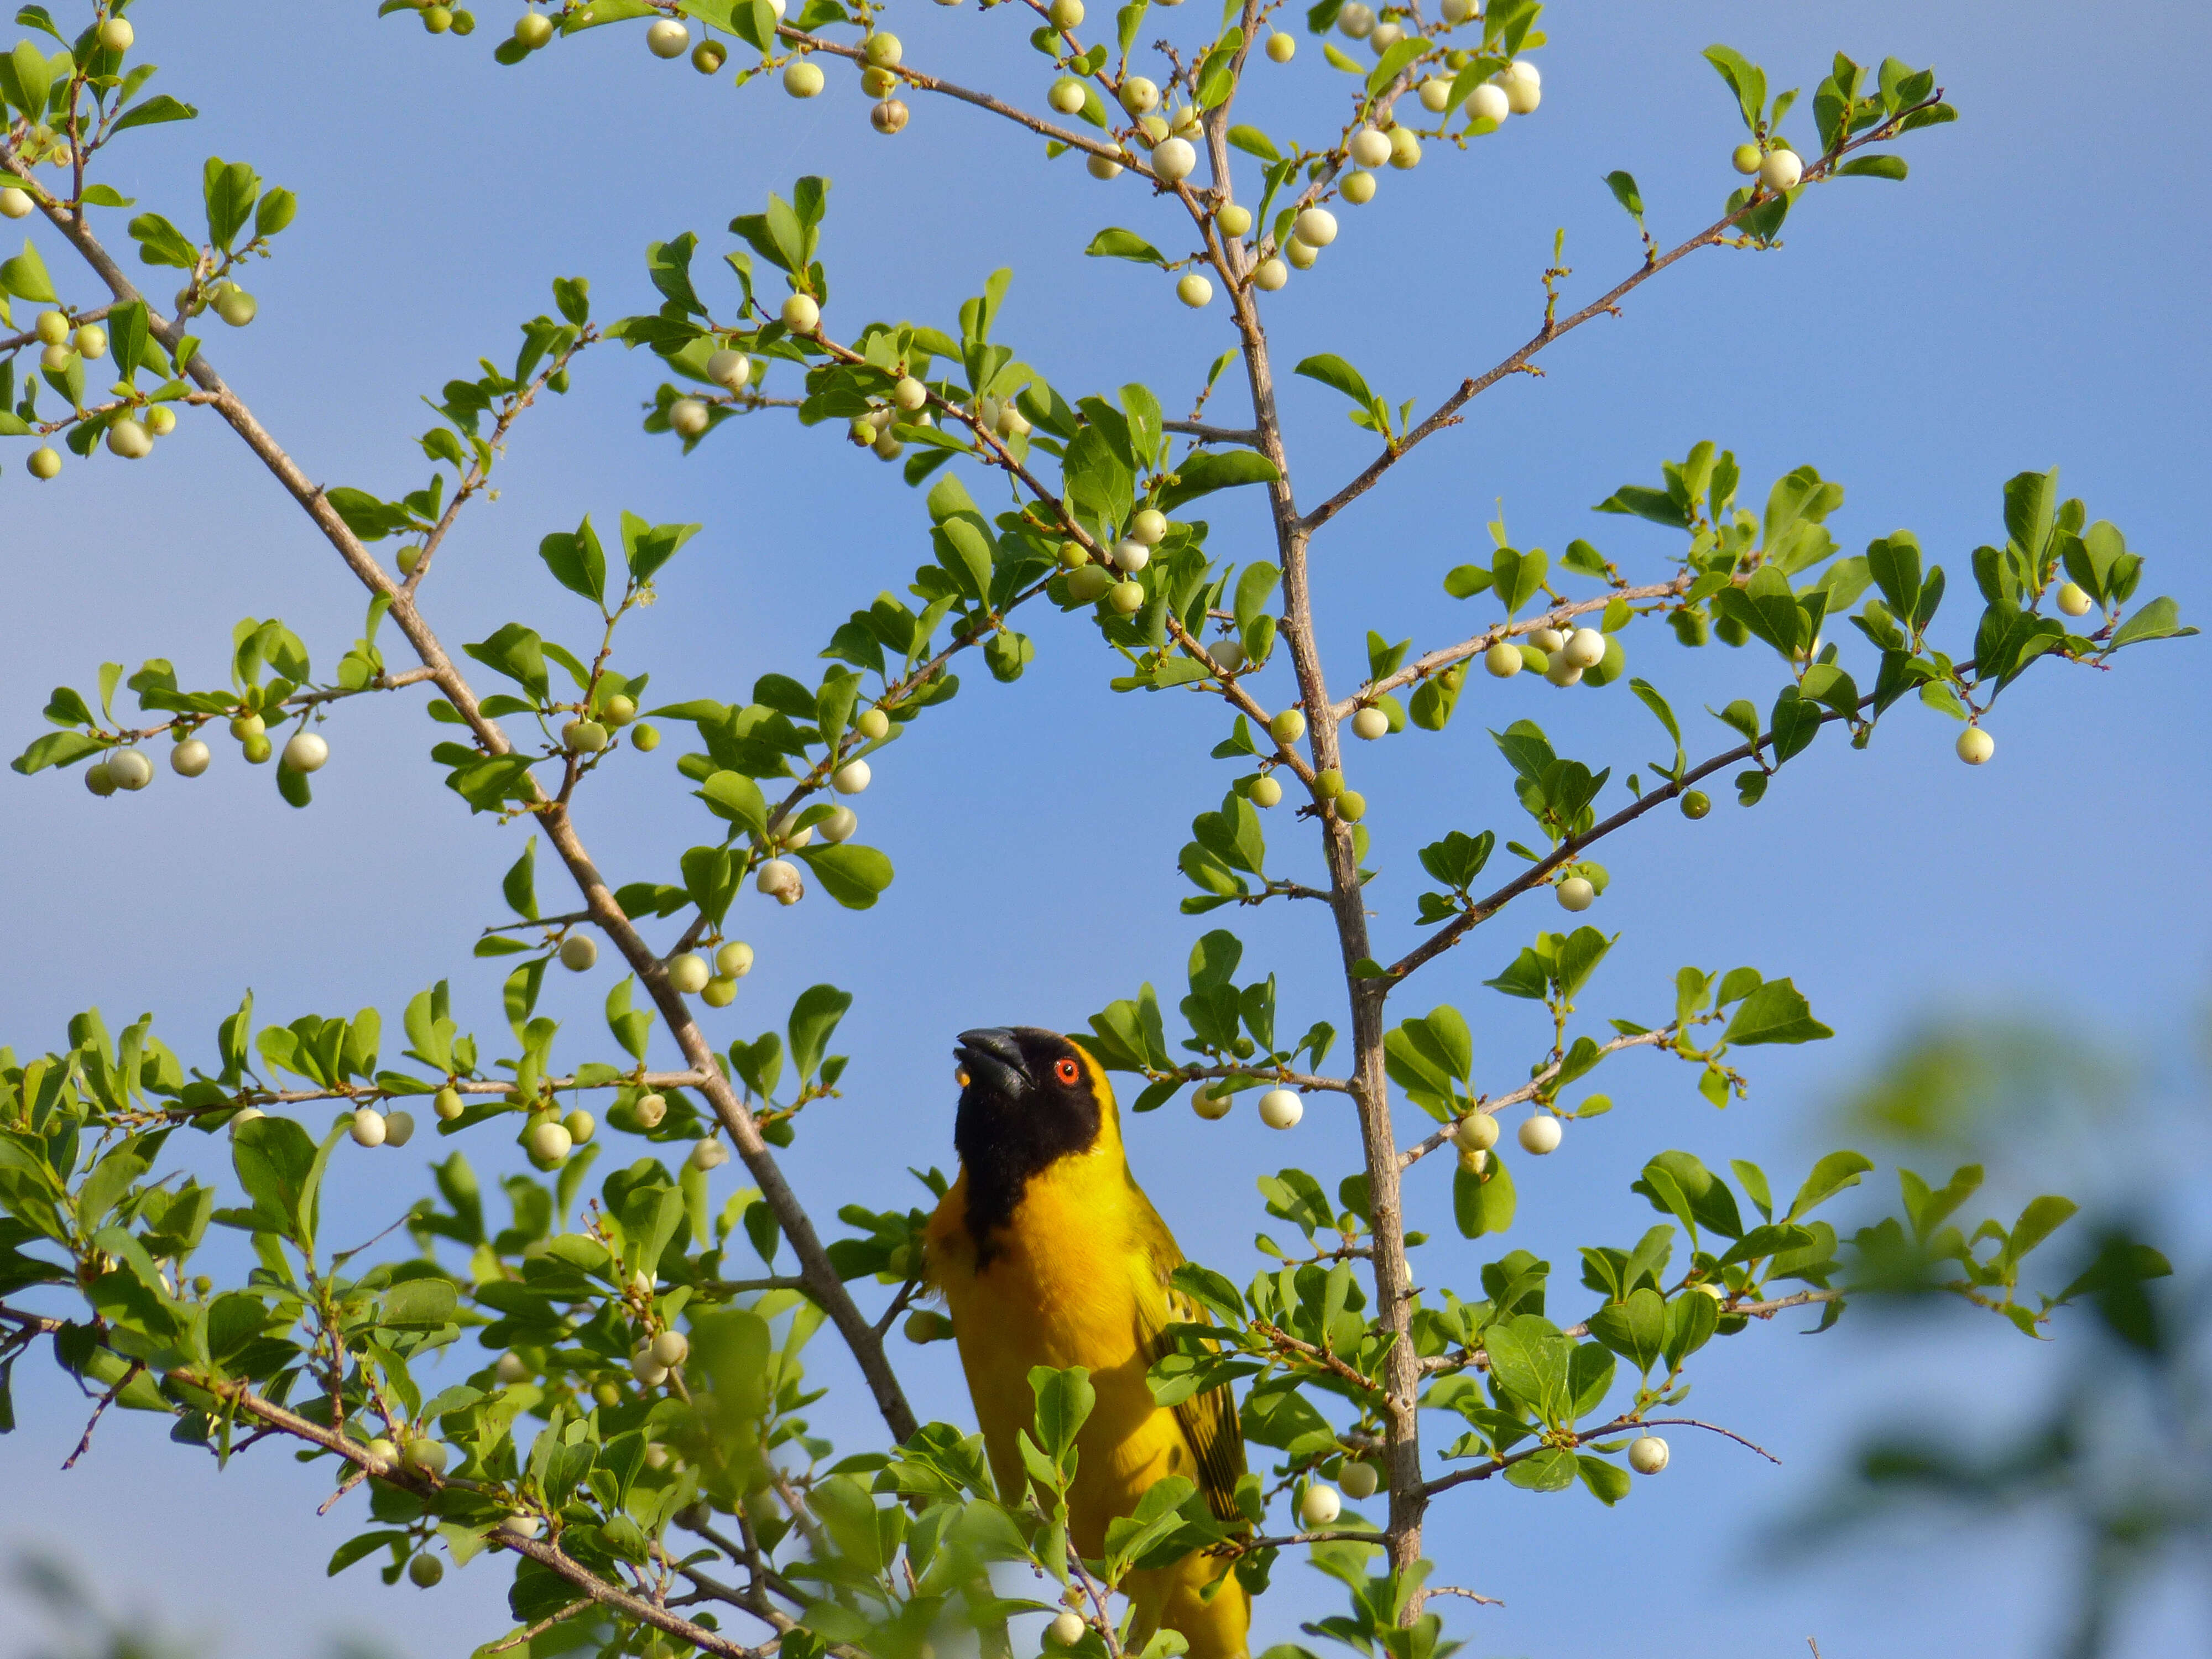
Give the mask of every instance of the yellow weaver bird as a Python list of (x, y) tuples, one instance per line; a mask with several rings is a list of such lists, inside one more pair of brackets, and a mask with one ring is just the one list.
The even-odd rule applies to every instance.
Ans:
[[(1011, 1503), (1029, 1486), (1016, 1437), (1034, 1421), (1031, 1367), (1088, 1368), (1097, 1405), (1078, 1436), (1079, 1463), (1069, 1500), (1072, 1543), (1087, 1559), (1102, 1557), (1109, 1521), (1131, 1513), (1151, 1485), (1171, 1474), (1194, 1480), (1218, 1520), (1240, 1522), (1233, 1493), (1246, 1462), (1234, 1401), (1225, 1386), (1165, 1408), (1154, 1403), (1145, 1373), (1167, 1349), (1165, 1327), (1205, 1317), (1168, 1279), (1183, 1258), (1166, 1225), (1128, 1170), (1113, 1091), (1097, 1061), (1067, 1038), (1039, 1028), (970, 1030), (957, 1039), (961, 1092), (954, 1134), (961, 1172), (930, 1220), (926, 1237), (927, 1278), (945, 1297), (996, 1484)], [(1134, 1652), (1163, 1626), (1183, 1634), (1194, 1659), (1237, 1659), (1247, 1652), (1250, 1601), (1224, 1557), (1195, 1553), (1171, 1566), (1133, 1572), (1123, 1585), (1137, 1613), (1127, 1642)]]

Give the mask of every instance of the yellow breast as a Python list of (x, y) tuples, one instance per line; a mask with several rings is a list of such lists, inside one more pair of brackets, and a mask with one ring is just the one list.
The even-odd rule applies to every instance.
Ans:
[(994, 1231), (984, 1261), (967, 1227), (966, 1176), (957, 1181), (933, 1217), (927, 1236), (930, 1277), (945, 1296), (995, 1478), (1004, 1496), (1015, 1502), (1027, 1482), (1016, 1435), (1033, 1422), (1035, 1402), (1028, 1376), (1033, 1366), (1086, 1367), (1098, 1397), (1079, 1439), (1079, 1468), (1070, 1505), (1076, 1547), (1091, 1556), (1101, 1553), (1106, 1522), (1132, 1510), (1146, 1489), (1169, 1473), (1195, 1478), (1195, 1462), (1172, 1413), (1153, 1403), (1139, 1334), (1144, 1298), (1164, 1299), (1157, 1267), (1135, 1222), (1150, 1211), (1129, 1179), (1120, 1146), (1109, 1144), (1061, 1160), (1030, 1181), (1007, 1226)]

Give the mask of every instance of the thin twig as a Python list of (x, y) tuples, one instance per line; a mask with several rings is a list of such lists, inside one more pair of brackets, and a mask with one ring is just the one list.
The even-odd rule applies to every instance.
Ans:
[[(1368, 489), (1421, 441), (1453, 423), (1456, 412), (1474, 397), (1522, 368), (1548, 345), (1600, 315), (1618, 315), (1618, 301), (1649, 279), (1698, 248), (1722, 244), (1726, 234), (1752, 212), (1771, 203), (1771, 196), (1761, 191), (1743, 205), (1661, 256), (1650, 258), (1620, 283), (1561, 322), (1549, 319), (1523, 346), (1481, 374), (1467, 379), (1432, 413), (1304, 519), (1302, 528), (1310, 533), (1322, 526)], [(1832, 176), (1834, 162), (1857, 149), (1899, 137), (1899, 125), (1908, 115), (1942, 100), (1942, 90), (1938, 88), (1924, 101), (1895, 115), (1806, 169), (1804, 183), (1817, 183)]]
[(61, 1467), (64, 1471), (70, 1469), (89, 1449), (94, 1431), (103, 1415), (122, 1390), (145, 1370), (143, 1362), (134, 1358), (131, 1362), (123, 1376), (102, 1395), (96, 1405), (77, 1445)]
[(560, 1610), (508, 1638), (485, 1646), (481, 1651), (487, 1653), (498, 1653), (527, 1644), (541, 1634), (593, 1605), (590, 1597), (581, 1597)]

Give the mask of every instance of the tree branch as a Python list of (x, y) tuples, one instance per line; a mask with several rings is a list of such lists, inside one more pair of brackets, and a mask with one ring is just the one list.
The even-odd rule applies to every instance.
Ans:
[[(1373, 485), (1418, 444), (1455, 422), (1458, 410), (1482, 392), (1523, 368), (1549, 344), (1600, 315), (1618, 314), (1618, 301), (1646, 281), (1698, 248), (1721, 244), (1726, 234), (1755, 209), (1767, 204), (1773, 198), (1762, 190), (1746, 204), (1661, 256), (1649, 256), (1638, 270), (1562, 322), (1549, 319), (1529, 341), (1487, 371), (1467, 380), (1427, 417), (1304, 519), (1302, 527), (1309, 533), (1321, 527)], [(1846, 143), (1806, 169), (1801, 186), (1829, 179), (1837, 161), (1857, 149), (1899, 137), (1899, 125), (1906, 116), (1942, 100), (1942, 90), (1938, 88), (1925, 101), (1895, 114), (1862, 137)]]

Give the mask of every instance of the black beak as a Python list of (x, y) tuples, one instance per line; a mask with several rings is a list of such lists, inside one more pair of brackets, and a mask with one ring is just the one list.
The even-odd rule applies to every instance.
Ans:
[(1035, 1085), (1014, 1031), (1006, 1028), (975, 1029), (962, 1033), (956, 1041), (956, 1056), (973, 1085), (1009, 1099), (1019, 1097)]

